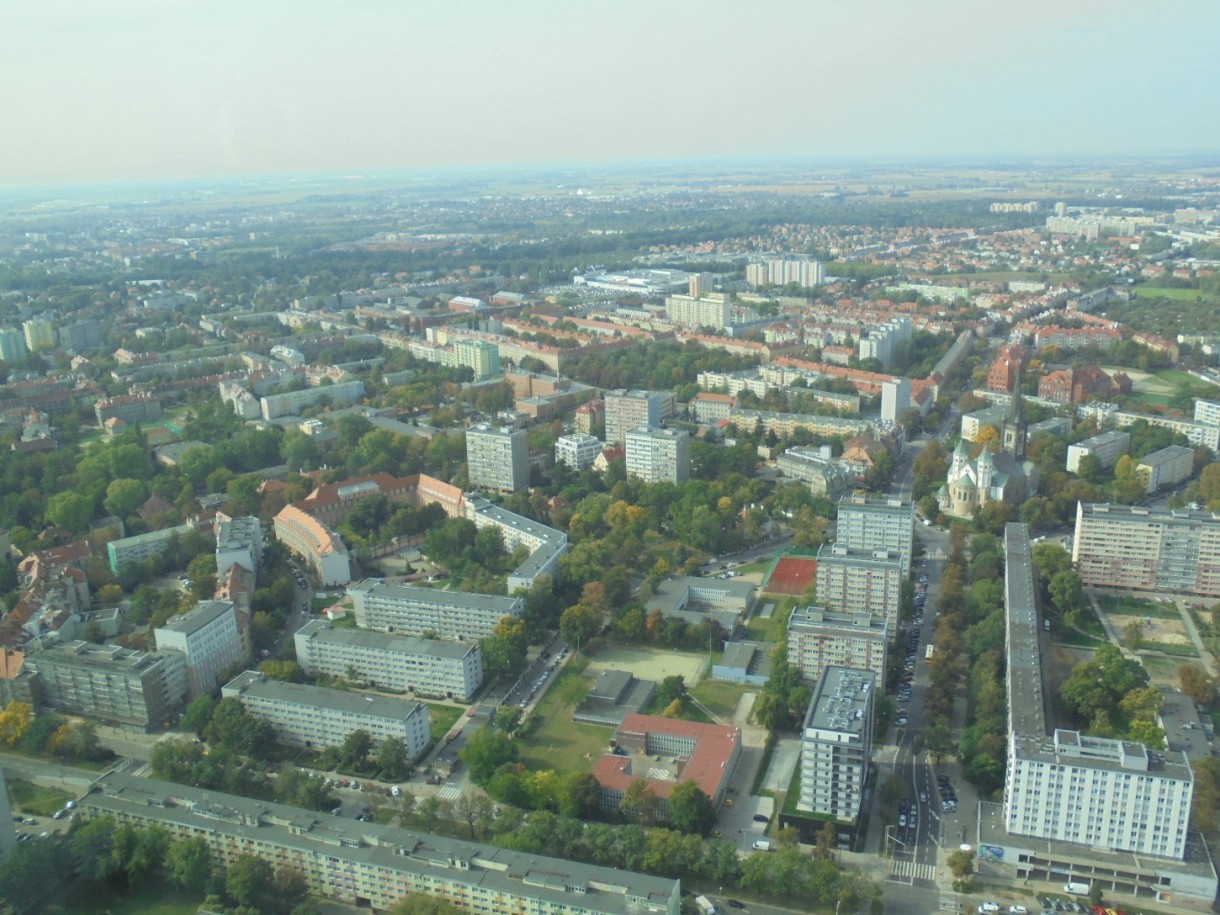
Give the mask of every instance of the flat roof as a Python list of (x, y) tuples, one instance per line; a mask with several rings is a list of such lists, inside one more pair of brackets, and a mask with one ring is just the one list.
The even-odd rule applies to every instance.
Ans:
[(888, 626), (885, 616), (867, 611), (829, 610), (818, 607), (810, 606), (803, 608), (795, 608), (790, 616), (788, 630), (798, 629), (819, 630), (834, 629), (859, 633), (871, 633), (881, 636), (886, 634)]
[(512, 611), (521, 603), (521, 598), (482, 594), (470, 592), (446, 591), (387, 582), (383, 579), (368, 578), (347, 587), (348, 593), (360, 592), (377, 599), (407, 603), (435, 604), (486, 610), (502, 610), (505, 615), (512, 615)]
[(864, 736), (864, 728), (873, 726), (868, 711), (875, 698), (876, 675), (871, 671), (828, 664), (820, 675), (807, 711), (803, 727)]
[(1137, 506), (1115, 505), (1104, 503), (1089, 503), (1079, 502), (1078, 506), (1082, 516), (1117, 522), (1173, 524), (1213, 524), (1220, 523), (1220, 513), (1203, 510), (1198, 511), (1183, 509), (1162, 509)]
[(224, 686), (223, 691), (236, 691), (242, 695), (290, 705), (319, 707), (341, 712), (393, 720), (404, 720), (419, 709), (425, 709), (423, 703), (379, 696), (369, 696), (359, 693), (269, 679), (257, 671), (244, 671)]
[(666, 911), (679, 886), (678, 880), (511, 850), (288, 806), (114, 772), (99, 776), (94, 789), (80, 799), (80, 807), (105, 813), (126, 814), (189, 827), (191, 831), (209, 834), (218, 832), (254, 843), (271, 843), (325, 859), (337, 857), (371, 868), (431, 875), (439, 882), (466, 882), (495, 892), (536, 898), (554, 906), (572, 906), (572, 890), (580, 887), (579, 906), (593, 911), (631, 915), (647, 910)]
[(1139, 465), (1156, 466), (1174, 461), (1186, 456), (1193, 457), (1194, 449), (1178, 445), (1171, 445), (1146, 455), (1139, 460)]
[(331, 643), (405, 654), (424, 655), (441, 658), (464, 659), (478, 648), (478, 642), (458, 642), (446, 640), (429, 639), (365, 629), (337, 628), (324, 620), (311, 620), (295, 634)]
[(158, 630), (168, 630), (185, 634), (190, 634), (197, 631), (223, 615), (234, 610), (234, 604), (227, 601), (206, 600), (200, 601), (192, 608), (185, 613), (171, 619)]

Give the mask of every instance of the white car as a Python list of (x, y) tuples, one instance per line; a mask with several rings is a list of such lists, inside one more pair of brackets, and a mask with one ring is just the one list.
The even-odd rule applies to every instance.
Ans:
[(901, 814), (899, 818), (899, 827), (905, 827), (907, 823), (907, 817), (905, 814)]

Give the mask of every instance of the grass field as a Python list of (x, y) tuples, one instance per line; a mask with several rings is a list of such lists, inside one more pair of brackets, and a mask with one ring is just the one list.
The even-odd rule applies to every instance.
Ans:
[(1180, 620), (1180, 614), (1175, 605), (1162, 603), (1129, 595), (1097, 595), (1097, 602), (1108, 613), (1164, 619)]
[(775, 642), (784, 631), (786, 627), (790, 613), (796, 602), (796, 598), (787, 598), (776, 602), (776, 606), (770, 618), (766, 620), (755, 615), (748, 621), (746, 628), (746, 638), (754, 641)]
[(195, 915), (202, 900), (199, 896), (184, 893), (160, 881), (149, 882), (126, 894), (118, 894), (114, 888), (106, 884), (78, 881), (67, 886), (52, 898), (51, 904), (75, 915), (159, 915)]
[(428, 703), (429, 713), (430, 733), (433, 740), (442, 740), (449, 731), (463, 714), (463, 709), (441, 704)]
[(69, 800), (74, 796), (58, 788), (42, 786), (20, 779), (13, 779), (8, 782), (10, 794), (15, 808), (21, 812), (41, 816), (51, 817)]
[(692, 696), (718, 716), (724, 720), (730, 720), (737, 709), (741, 696), (748, 691), (758, 691), (755, 687), (709, 679), (704, 680), (690, 690)]
[(1168, 287), (1146, 286), (1137, 286), (1134, 290), (1138, 298), (1164, 298), (1177, 301), (1194, 301), (1200, 298), (1208, 298), (1199, 289)]
[(538, 724), (528, 724), (519, 740), (521, 762), (534, 769), (553, 769), (560, 774), (589, 771), (593, 764), (607, 749), (613, 732), (611, 728), (577, 723), (572, 720), (574, 706), (567, 698), (578, 692), (564, 683), (571, 679), (584, 679), (583, 675), (565, 669), (534, 710), (532, 718)]

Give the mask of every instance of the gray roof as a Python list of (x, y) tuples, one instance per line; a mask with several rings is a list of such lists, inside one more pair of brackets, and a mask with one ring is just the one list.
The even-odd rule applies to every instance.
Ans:
[(226, 601), (207, 600), (199, 602), (186, 613), (173, 618), (157, 630), (167, 630), (187, 634), (194, 633), (226, 613), (234, 610), (234, 604)]
[(336, 711), (398, 721), (408, 718), (422, 703), (379, 696), (369, 696), (359, 693), (268, 679), (257, 671), (245, 671), (223, 687), (224, 691), (284, 704), (326, 708)]
[(446, 640), (428, 639), (364, 629), (336, 628), (324, 620), (312, 620), (298, 631), (296, 635), (333, 643), (393, 652), (456, 659), (463, 659), (478, 649), (478, 642), (458, 642)]
[(1186, 456), (1193, 457), (1194, 453), (1193, 449), (1178, 445), (1171, 445), (1146, 455), (1139, 460), (1139, 465), (1156, 466), (1178, 460)]
[[(93, 790), (78, 802), (86, 814), (118, 814), (183, 826), (202, 834), (221, 834), (295, 850), (324, 859), (337, 857), (373, 868), (430, 875), (441, 881), (463, 881), (500, 893), (532, 897), (557, 906), (577, 905), (592, 912), (625, 915), (649, 911), (636, 900), (645, 900), (652, 909), (665, 911), (678, 890), (677, 880), (548, 857), (367, 822), (175, 784), (110, 771), (98, 779)], [(568, 888), (584, 890), (576, 902)]]
[(512, 615), (512, 610), (522, 599), (517, 598), (468, 592), (450, 591), (390, 583), (380, 579), (368, 578), (348, 587), (348, 592), (362, 592), (380, 599), (410, 603), (436, 604), (490, 610), (502, 610), (505, 615)]
[(871, 671), (832, 665), (828, 665), (822, 672), (816, 685), (806, 716), (803, 727), (835, 731), (849, 734), (865, 736), (864, 729), (872, 724), (869, 710), (874, 698), (877, 676)]

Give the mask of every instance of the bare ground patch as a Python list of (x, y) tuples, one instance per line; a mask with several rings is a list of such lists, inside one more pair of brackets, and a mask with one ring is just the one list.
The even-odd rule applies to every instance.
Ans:
[(665, 676), (682, 675), (689, 688), (698, 683), (707, 661), (706, 656), (620, 646), (604, 646), (597, 649), (596, 654), (590, 657), (587, 674), (594, 677), (605, 669), (627, 670), (638, 678), (660, 682)]

